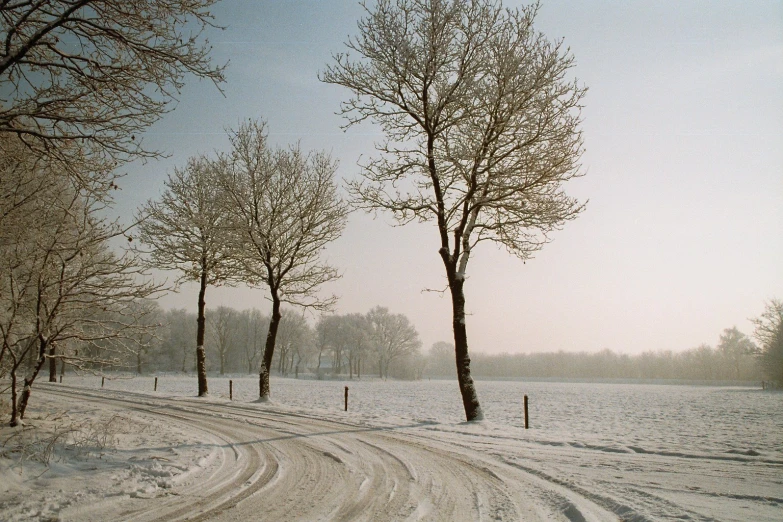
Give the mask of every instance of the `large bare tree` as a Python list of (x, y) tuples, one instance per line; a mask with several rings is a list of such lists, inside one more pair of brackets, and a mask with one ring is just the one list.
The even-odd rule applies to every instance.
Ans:
[(467, 420), (478, 420), (483, 416), (471, 374), (467, 340), (464, 287), (467, 267), (473, 249), (482, 241), (495, 241), (524, 261), (551, 239), (549, 234), (577, 216), (584, 206), (564, 193), (561, 184), (580, 174), (579, 161), (582, 151), (580, 105), (585, 89), (568, 78), (574, 59), (560, 41), (552, 42), (532, 27), (539, 5), (518, 9), (504, 9), (499, 0), (380, 0), (364, 5), (366, 14), (358, 23), (358, 35), (345, 42), (349, 52), (337, 54), (321, 76), (322, 81), (347, 87), (354, 95), (341, 106), (349, 126), (366, 120), (376, 122), (387, 136), (377, 147), (381, 155), (363, 165), (363, 177), (350, 185), (357, 206), (369, 210), (382, 209), (391, 212), (399, 222), (434, 221), (437, 226), (439, 249), (452, 302), (457, 375)]
[(173, 107), (171, 101), (178, 97), (186, 74), (209, 79), (218, 84), (223, 81), (223, 67), (212, 67), (209, 61), (210, 46), (204, 37), (204, 30), (214, 24), (209, 9), (217, 0), (37, 0), (0, 2), (0, 91), (4, 95), (0, 107), (0, 134), (8, 133), (19, 136), (27, 148), (36, 156), (44, 155), (88, 189), (104, 192), (113, 186), (115, 166), (138, 157), (156, 157), (161, 153), (142, 145), (141, 133)]
[(320, 310), (328, 309), (335, 301), (335, 296), (325, 297), (318, 292), (321, 285), (339, 277), (338, 271), (322, 260), (324, 247), (339, 237), (345, 225), (347, 208), (338, 193), (334, 177), (338, 164), (325, 152), (305, 153), (297, 145), (287, 148), (269, 147), (265, 122), (249, 120), (230, 133), (231, 153), (221, 155), (216, 166), (222, 177), (222, 186), (230, 202), (226, 207), (232, 219), (236, 249), (244, 278), (252, 284), (266, 284), (272, 304), (272, 313), (259, 375), (259, 396), (264, 401), (270, 396), (269, 378), (283, 302), (298, 306)]
[(218, 178), (210, 160), (204, 157), (196, 157), (188, 160), (185, 168), (175, 168), (165, 183), (166, 189), (158, 201), (148, 201), (139, 212), (139, 240), (149, 247), (149, 263), (156, 268), (181, 272), (177, 282), (198, 281), (199, 285), (196, 342), (198, 385), (198, 396), (205, 396), (208, 392), (205, 350), (204, 346), (206, 325), (205, 312), (206, 303), (205, 298), (207, 286), (229, 282), (232, 271), (231, 243), (227, 239), (229, 232), (228, 216), (218, 190)]

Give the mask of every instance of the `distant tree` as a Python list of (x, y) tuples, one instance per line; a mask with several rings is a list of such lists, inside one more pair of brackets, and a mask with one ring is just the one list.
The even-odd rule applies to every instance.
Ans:
[(367, 355), (370, 345), (372, 333), (371, 326), (365, 315), (357, 313), (354, 313), (344, 316), (347, 328), (346, 334), (347, 338), (347, 343), (349, 374), (349, 378), (352, 380), (355, 372), (358, 378), (361, 378), (361, 367), (362, 359)]
[(415, 353), (420, 349), (421, 345), (417, 331), (404, 314), (390, 314), (388, 308), (377, 306), (367, 313), (367, 320), (370, 324), (371, 334), (371, 341), (374, 345), (378, 359), (379, 376), (386, 379), (389, 375), (389, 368), (391, 363), (398, 359)]
[(427, 357), (428, 357), (427, 370), (430, 375), (437, 376), (454, 376), (454, 347), (452, 343), (440, 341), (433, 344), (430, 348)]
[(783, 384), (783, 300), (771, 299), (765, 306), (764, 312), (758, 318), (752, 319), (755, 326), (754, 335), (759, 343), (761, 350), (759, 357), (760, 363), (766, 376), (779, 384)]
[(750, 360), (752, 356), (756, 351), (756, 347), (752, 341), (743, 333), (738, 330), (736, 326), (731, 328), (726, 328), (721, 335), (717, 349), (719, 352), (731, 366), (733, 370), (732, 378), (736, 380), (740, 379), (743, 362)]
[(439, 254), (443, 264), (452, 302), (457, 375), (467, 420), (475, 420), (483, 417), (470, 369), (467, 338), (464, 288), (471, 251), (482, 241), (495, 241), (524, 261), (550, 240), (550, 234), (583, 211), (583, 205), (563, 192), (562, 184), (579, 175), (582, 144), (580, 110), (585, 89), (567, 78), (575, 62), (561, 41), (552, 42), (532, 27), (539, 5), (505, 10), (499, 0), (379, 0), (364, 6), (367, 14), (359, 23), (359, 35), (345, 44), (353, 54), (337, 54), (320, 79), (349, 88), (354, 96), (341, 106), (349, 126), (367, 120), (376, 122), (388, 138), (378, 148), (381, 155), (363, 166), (362, 179), (348, 184), (356, 205), (369, 211), (388, 210), (402, 225), (415, 220), (436, 222), (439, 238)]
[(259, 375), (259, 397), (266, 400), (270, 393), (269, 378), (283, 303), (319, 310), (330, 309), (336, 297), (322, 297), (318, 291), (321, 285), (340, 277), (337, 271), (321, 259), (324, 247), (340, 236), (346, 223), (347, 207), (339, 196), (334, 178), (337, 164), (326, 152), (303, 153), (297, 144), (287, 149), (269, 147), (265, 122), (249, 121), (229, 133), (232, 149), (230, 154), (222, 155), (215, 165), (220, 174), (221, 186), (228, 196), (226, 214), (232, 221), (232, 237), (244, 280), (252, 284), (267, 285), (272, 303), (272, 313)]
[(254, 373), (258, 367), (258, 361), (262, 354), (261, 348), (266, 337), (269, 323), (269, 318), (262, 314), (259, 310), (255, 308), (251, 310), (246, 310), (241, 313), (241, 320), (243, 333), (244, 353), (244, 358), (247, 368), (247, 373)]
[(196, 327), (196, 314), (190, 314), (184, 309), (175, 309), (163, 310), (159, 308), (156, 312), (155, 323), (160, 325), (154, 347), (149, 353), (148, 366), (152, 371), (164, 371), (171, 372), (180, 371), (185, 372), (189, 361), (195, 362), (195, 353), (192, 348)]
[(349, 337), (348, 326), (345, 320), (345, 316), (329, 314), (331, 315), (322, 315), (316, 325), (317, 332), (320, 348), (319, 365), (318, 370), (325, 354), (328, 355), (332, 364), (330, 368), (332, 374), (338, 374), (341, 366), (341, 357), (349, 342)]
[(316, 375), (320, 380), (322, 377), (321, 367), (323, 363), (324, 356), (328, 354), (331, 347), (331, 323), (330, 316), (322, 315), (319, 319), (315, 326), (314, 341), (314, 354), (317, 358), (316, 371)]
[(59, 0), (0, 2), (0, 91), (4, 100), (0, 107), (0, 135), (17, 135), (33, 157), (45, 157), (59, 166), (51, 175), (65, 172), (83, 188), (103, 194), (114, 184), (116, 165), (140, 157), (157, 157), (161, 153), (145, 148), (141, 142), (141, 133), (172, 108), (171, 102), (182, 89), (184, 75), (190, 74), (219, 83), (224, 80), (222, 67), (212, 67), (209, 62), (210, 47), (202, 32), (213, 23), (208, 8), (217, 0)]
[(286, 376), (293, 370), (298, 377), (298, 366), (302, 359), (306, 353), (306, 345), (310, 342), (311, 334), (311, 329), (303, 315), (284, 310), (280, 322), (277, 335), (276, 344), (279, 347), (278, 352), (278, 370), (281, 375)]
[(133, 348), (130, 352), (131, 361), (137, 374), (141, 375), (145, 369), (149, 370), (150, 365), (151, 353), (160, 348), (160, 337), (162, 313), (160, 306), (156, 300), (146, 299), (140, 299), (135, 301), (132, 307), (138, 309), (133, 311), (133, 315), (138, 318), (138, 330)]
[(219, 363), (219, 372), (221, 376), (225, 374), (227, 355), (235, 339), (237, 332), (236, 326), (238, 313), (233, 308), (220, 306), (211, 314), (209, 319), (211, 336), (213, 340), (213, 344), (217, 352)]
[(180, 355), (180, 371), (184, 373), (193, 370), (195, 366), (195, 354), (192, 349), (192, 340), (196, 337), (197, 323), (197, 318), (196, 314), (191, 313), (184, 309), (173, 309), (168, 311), (165, 319), (168, 325), (168, 339), (171, 351)]
[(208, 159), (204, 157), (190, 158), (184, 168), (175, 168), (165, 183), (166, 189), (158, 201), (148, 201), (139, 211), (139, 238), (143, 244), (149, 246), (148, 261), (150, 265), (159, 269), (181, 272), (176, 282), (198, 281), (199, 285), (196, 342), (196, 350), (199, 397), (208, 394), (205, 347), (204, 346), (206, 325), (205, 310), (206, 305), (205, 296), (207, 286), (227, 283), (236, 272), (236, 267), (232, 263), (231, 247), (228, 241), (228, 215), (218, 191), (217, 177)]

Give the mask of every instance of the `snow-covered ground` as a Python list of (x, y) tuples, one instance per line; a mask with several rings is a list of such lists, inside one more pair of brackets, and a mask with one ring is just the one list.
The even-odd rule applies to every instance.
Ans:
[[(252, 377), (233, 377), (234, 402), (228, 402), (228, 378), (209, 378), (210, 398), (195, 399), (195, 377), (161, 375), (154, 393), (152, 377), (109, 379), (101, 390), (101, 377), (66, 376), (65, 384), (37, 384), (27, 422), (34, 426), (74, 430), (55, 443), (48, 467), (8, 451), (16, 439), (9, 427), (0, 429), (0, 453), (0, 520), (172, 520), (177, 519), (262, 520), (783, 520), (783, 394), (752, 389), (641, 385), (502, 382), (477, 382), (486, 422), (464, 424), (456, 382), (334, 381), (272, 379), (273, 402), (254, 403), (258, 381)], [(531, 430), (523, 429), (522, 396), (530, 397)], [(349, 412), (343, 412), (344, 386), (349, 386)]]

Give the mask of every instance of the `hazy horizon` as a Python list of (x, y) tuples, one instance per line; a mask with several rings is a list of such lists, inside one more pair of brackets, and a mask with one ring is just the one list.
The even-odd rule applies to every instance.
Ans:
[[(589, 88), (584, 107), (585, 176), (564, 187), (569, 194), (589, 202), (586, 212), (553, 236), (554, 240), (526, 264), (488, 243), (475, 250), (467, 271), (468, 343), (473, 352), (612, 351), (631, 354), (651, 350), (685, 350), (703, 343), (715, 345), (722, 330), (735, 325), (749, 336), (753, 329), (748, 319), (761, 313), (766, 299), (783, 297), (783, 68), (783, 2), (590, 2), (576, 4), (560, 0), (542, 2), (536, 27), (551, 39), (562, 37), (576, 57), (575, 75)], [(301, 141), (303, 149), (326, 149), (342, 162), (337, 175), (350, 179), (358, 174), (357, 159), (375, 154), (372, 144), (382, 137), (370, 124), (342, 133), (343, 120), (334, 114), (349, 92), (318, 81), (317, 76), (355, 29), (362, 11), (356, 2), (222, 0), (214, 10), (216, 23), (228, 28), (209, 33), (216, 65), (230, 60), (223, 97), (211, 84), (188, 78), (177, 108), (143, 136), (144, 143), (171, 153), (166, 160), (131, 165), (118, 193), (116, 210), (127, 221), (138, 206), (162, 192), (166, 175), (193, 155), (228, 149), (225, 129), (247, 118), (266, 118), (273, 143)], [(327, 249), (327, 258), (345, 275), (322, 291), (340, 295), (336, 313), (366, 312), (376, 304), (407, 315), (419, 330), (425, 351), (434, 341), (452, 341), (450, 299), (424, 290), (445, 288), (436, 229), (432, 223), (392, 227), (390, 216), (354, 213), (342, 237)], [(207, 307), (269, 308), (265, 289), (208, 288)], [(195, 310), (197, 288), (190, 283), (179, 293), (161, 298), (161, 306)]]

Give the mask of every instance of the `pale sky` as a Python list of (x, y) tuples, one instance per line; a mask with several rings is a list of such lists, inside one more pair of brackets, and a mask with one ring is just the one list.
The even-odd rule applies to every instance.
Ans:
[[(584, 108), (585, 176), (565, 186), (568, 194), (590, 200), (586, 211), (526, 264), (488, 243), (475, 250), (467, 271), (468, 341), (473, 352), (597, 351), (605, 348), (627, 353), (655, 350), (684, 350), (706, 342), (714, 346), (722, 330), (735, 325), (749, 335), (753, 330), (748, 318), (761, 314), (765, 300), (783, 297), (783, 2), (779, 0), (589, 1), (543, 0), (536, 27), (551, 38), (564, 38), (576, 58), (575, 74), (589, 89)], [(348, 90), (318, 82), (317, 74), (353, 33), (362, 10), (354, 0), (223, 0), (214, 11), (218, 23), (228, 28), (210, 33), (215, 63), (230, 61), (223, 97), (211, 84), (190, 79), (176, 109), (144, 135), (145, 144), (169, 151), (170, 159), (130, 166), (115, 209), (127, 218), (139, 204), (162, 193), (166, 174), (195, 154), (229, 149), (224, 130), (245, 118), (266, 118), (274, 142), (284, 144), (300, 140), (304, 149), (327, 149), (342, 162), (338, 175), (349, 180), (358, 174), (358, 157), (374, 154), (373, 143), (382, 137), (369, 126), (342, 132), (337, 111)], [(452, 341), (450, 299), (422, 291), (446, 286), (435, 224), (391, 227), (391, 217), (354, 213), (341, 239), (327, 249), (328, 260), (345, 274), (323, 290), (340, 296), (337, 313), (365, 312), (377, 304), (406, 315), (415, 323), (426, 349), (437, 340)], [(207, 309), (221, 305), (269, 310), (265, 289), (208, 288)], [(196, 309), (195, 284), (161, 300), (161, 306)]]

